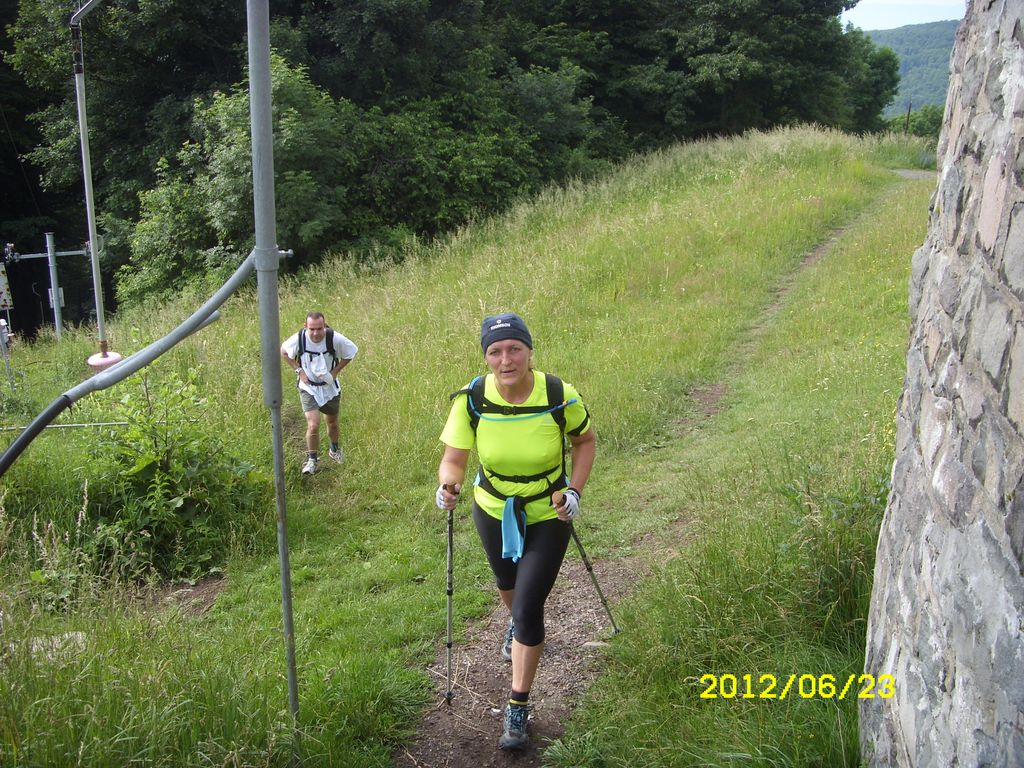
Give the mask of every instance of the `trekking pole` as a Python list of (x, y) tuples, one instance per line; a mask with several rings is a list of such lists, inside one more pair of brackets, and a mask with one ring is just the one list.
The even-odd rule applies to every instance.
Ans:
[[(453, 544), (454, 510), (449, 508), (447, 518), (447, 630), (446, 653), (447, 679), (447, 690), (445, 697), (447, 704), (451, 706), (453, 695), (452, 672), (453, 622)], [(455, 493), (454, 484), (444, 484), (444, 488), (451, 493)]]
[[(616, 624), (608, 603), (598, 582), (591, 562), (587, 556), (580, 539), (571, 520), (568, 523), (571, 535), (577, 546), (582, 560), (589, 574), (601, 602), (611, 622), (613, 629), (613, 634), (617, 634), (621, 631)], [(551, 497), (552, 504), (557, 507), (562, 503), (564, 495), (561, 491), (555, 491)]]

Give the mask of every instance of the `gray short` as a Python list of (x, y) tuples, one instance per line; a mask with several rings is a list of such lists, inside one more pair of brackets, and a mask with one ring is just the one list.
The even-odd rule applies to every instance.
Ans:
[(318, 406), (314, 397), (300, 388), (299, 392), (302, 409), (304, 413), (317, 410), (326, 415), (335, 416), (339, 414), (340, 408), (340, 394), (336, 396), (322, 406)]

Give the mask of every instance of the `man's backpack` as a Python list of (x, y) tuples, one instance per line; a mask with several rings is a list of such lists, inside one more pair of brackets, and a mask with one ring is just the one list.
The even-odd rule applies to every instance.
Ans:
[(322, 355), (329, 354), (332, 361), (330, 367), (330, 371), (337, 365), (338, 359), (334, 347), (334, 330), (327, 326), (325, 337), (325, 344), (326, 350), (323, 352), (313, 352), (306, 349), (306, 332), (305, 327), (299, 331), (297, 358), (301, 366), (302, 355), (307, 353), (311, 355)]

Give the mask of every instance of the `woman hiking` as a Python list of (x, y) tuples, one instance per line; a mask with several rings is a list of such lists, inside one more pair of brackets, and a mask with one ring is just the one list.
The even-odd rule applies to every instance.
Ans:
[[(440, 483), (434, 500), (441, 510), (454, 509), (474, 444), (481, 464), (474, 484), (472, 516), (495, 579), (501, 601), (511, 612), (510, 624), (501, 644), (501, 654), (512, 662), (511, 687), (499, 749), (524, 750), (529, 744), (527, 729), (529, 696), (544, 646), (544, 604), (558, 574), (570, 537), (570, 523), (580, 512), (580, 496), (590, 474), (596, 451), (596, 436), (588, 412), (574, 387), (554, 376), (533, 369), (533, 339), (523, 319), (512, 312), (488, 317), (482, 322), (481, 345), (489, 372), (452, 396), (453, 404), (440, 438), (445, 446), (438, 473)], [(563, 436), (567, 434), (571, 447), (571, 473), (566, 473)], [(552, 507), (551, 496), (555, 490), (565, 490), (560, 506)]]

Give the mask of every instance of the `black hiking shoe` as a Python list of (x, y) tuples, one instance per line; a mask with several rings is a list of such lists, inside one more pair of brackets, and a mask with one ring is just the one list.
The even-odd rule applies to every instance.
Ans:
[(510, 702), (505, 709), (504, 729), (498, 743), (499, 749), (520, 751), (526, 749), (530, 742), (527, 732), (527, 724), (529, 709), (528, 704), (515, 704)]
[(502, 644), (500, 649), (502, 657), (507, 661), (511, 661), (512, 657), (511, 653), (512, 647), (512, 643), (514, 636), (514, 620), (510, 619), (509, 625), (503, 637)]

